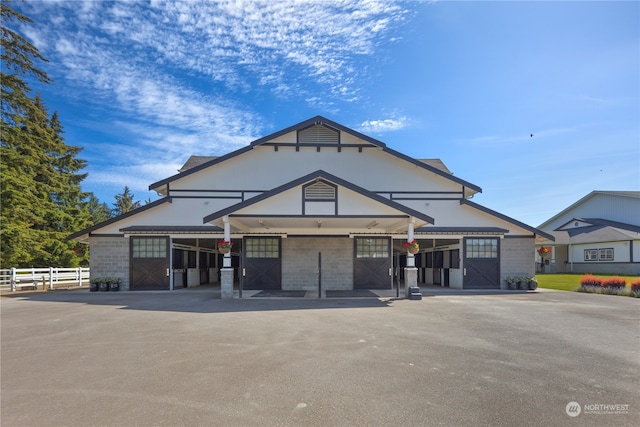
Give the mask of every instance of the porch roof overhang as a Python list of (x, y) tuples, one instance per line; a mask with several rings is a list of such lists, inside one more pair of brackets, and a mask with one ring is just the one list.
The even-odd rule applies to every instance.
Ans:
[(420, 236), (424, 235), (429, 236), (435, 235), (440, 236), (456, 236), (489, 235), (493, 236), (498, 235), (503, 235), (509, 233), (509, 230), (498, 227), (433, 227), (430, 226), (426, 227), (422, 227), (415, 230), (415, 235)]
[[(416, 228), (436, 222), (432, 217), (372, 192), (324, 171), (319, 170), (247, 200), (206, 216), (203, 222), (223, 227), (225, 218), (229, 220), (232, 230), (242, 232), (263, 231), (320, 234), (341, 234), (371, 230), (378, 232), (396, 233), (407, 231), (411, 222)], [(261, 203), (292, 189), (319, 179), (323, 179), (360, 195), (373, 202), (373, 210), (371, 206), (363, 207), (360, 211), (343, 214), (339, 212), (334, 215), (320, 214), (304, 214), (295, 209), (278, 213), (266, 213), (261, 210)]]
[(218, 234), (224, 231), (222, 228), (215, 226), (207, 225), (209, 226), (132, 226), (123, 228), (118, 230), (126, 234), (204, 234)]

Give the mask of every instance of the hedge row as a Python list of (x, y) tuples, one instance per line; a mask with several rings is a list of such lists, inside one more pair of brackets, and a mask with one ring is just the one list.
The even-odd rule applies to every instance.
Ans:
[(580, 287), (577, 291), (584, 292), (631, 296), (636, 297), (640, 297), (640, 279), (633, 280), (630, 285), (630, 289), (626, 288), (627, 284), (626, 280), (617, 276), (606, 278), (602, 278), (589, 274), (582, 277), (580, 281)]

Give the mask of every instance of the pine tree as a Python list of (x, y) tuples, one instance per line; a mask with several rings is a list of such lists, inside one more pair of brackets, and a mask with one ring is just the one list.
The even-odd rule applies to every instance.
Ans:
[(2, 60), (2, 82), (0, 144), (0, 172), (2, 176), (0, 183), (0, 224), (1, 238), (0, 263), (3, 267), (50, 266), (73, 267), (80, 261), (72, 250), (75, 244), (65, 240), (66, 235), (91, 224), (90, 212), (82, 200), (88, 196), (81, 192), (80, 183), (87, 175), (78, 173), (85, 166), (85, 162), (75, 157), (82, 149), (66, 145), (62, 136), (63, 129), (56, 112), (51, 117), (40, 95), (30, 96), (31, 89), (25, 80), (31, 78), (44, 83), (51, 83), (46, 73), (35, 67), (35, 61), (46, 61), (35, 46), (5, 25), (14, 21), (25, 23), (32, 22), (29, 18), (11, 9), (2, 0), (0, 4)]
[(109, 220), (111, 217), (112, 212), (106, 203), (98, 201), (100, 200), (94, 195), (90, 193), (89, 199), (87, 203), (87, 207), (90, 217), (90, 221), (92, 225), (100, 223)]
[(134, 195), (130, 191), (129, 186), (125, 186), (122, 194), (116, 194), (115, 198), (116, 202), (114, 204), (113, 215), (116, 216), (121, 215), (135, 209), (139, 208), (141, 205), (139, 201), (133, 202)]

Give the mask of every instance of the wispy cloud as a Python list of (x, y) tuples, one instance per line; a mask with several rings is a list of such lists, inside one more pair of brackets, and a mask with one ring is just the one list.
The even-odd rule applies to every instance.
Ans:
[[(87, 1), (32, 1), (23, 5), (36, 24), (25, 28), (52, 65), (50, 73), (57, 80), (64, 80), (78, 89), (77, 94), (66, 93), (70, 97), (84, 97), (79, 101), (108, 111), (110, 123), (104, 123), (105, 127), (118, 126), (129, 131), (131, 145), (137, 146), (136, 155), (128, 158), (129, 166), (147, 183), (163, 178), (164, 165), (184, 161), (189, 154), (216, 154), (231, 151), (271, 130), (250, 105), (239, 103), (233, 95), (265, 91), (283, 100), (291, 100), (335, 112), (336, 104), (358, 100), (366, 71), (360, 64), (362, 59), (373, 56), (381, 43), (388, 40), (393, 29), (408, 14), (401, 4), (384, 0), (338, 1), (311, 0), (279, 1), (235, 0), (231, 1), (133, 1), (103, 2)], [(374, 131), (391, 130), (403, 125), (404, 119), (370, 121), (368, 125)], [(99, 181), (110, 181), (103, 173), (92, 172)], [(127, 169), (123, 164), (123, 169), (114, 173), (114, 183)]]
[(363, 132), (376, 133), (381, 133), (398, 130), (402, 129), (406, 127), (408, 121), (406, 117), (401, 117), (397, 118), (393, 118), (374, 120), (367, 120), (360, 124), (359, 130)]

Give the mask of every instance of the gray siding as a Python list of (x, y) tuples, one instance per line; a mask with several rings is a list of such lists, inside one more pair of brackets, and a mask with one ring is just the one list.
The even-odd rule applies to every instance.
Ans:
[(121, 290), (129, 290), (129, 239), (122, 237), (100, 237), (92, 236), (90, 239), (90, 262), (91, 270), (90, 274), (91, 278), (106, 277), (116, 277), (122, 280), (120, 287)]
[(620, 195), (600, 194), (596, 194), (574, 208), (569, 210), (557, 218), (550, 222), (546, 222), (540, 227), (544, 231), (552, 231), (575, 218), (601, 218), (613, 221), (640, 226), (640, 217), (637, 212), (640, 212), (640, 199), (636, 197), (632, 197)]
[(533, 238), (524, 237), (522, 238), (504, 238), (501, 242), (500, 275), (500, 287), (505, 289), (507, 277), (531, 277), (535, 275), (535, 247)]
[(318, 290), (318, 253), (322, 252), (322, 290), (348, 290), (353, 289), (353, 239), (343, 237), (329, 238), (300, 237), (300, 238), (291, 237), (282, 239), (282, 290)]
[(640, 275), (640, 263), (620, 263), (612, 262), (606, 263), (602, 262), (597, 264), (591, 263), (573, 263), (573, 272), (576, 273), (604, 274), (627, 275)]

